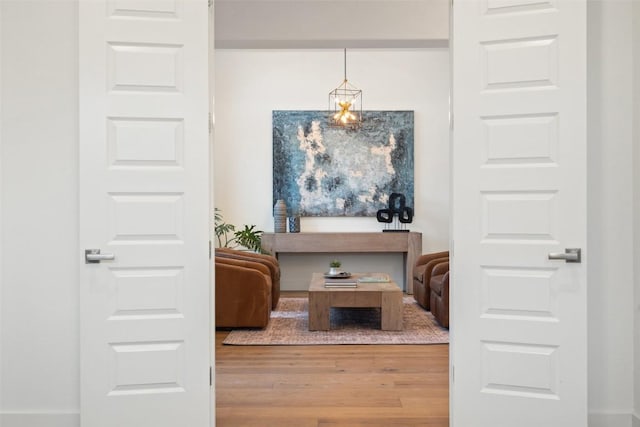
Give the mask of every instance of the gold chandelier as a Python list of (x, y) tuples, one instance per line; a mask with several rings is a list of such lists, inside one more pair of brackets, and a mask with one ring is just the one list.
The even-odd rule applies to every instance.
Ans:
[(340, 85), (329, 93), (329, 122), (330, 126), (357, 128), (361, 125), (362, 119), (362, 90), (358, 89), (348, 82), (346, 68), (346, 47), (344, 50), (344, 79), (341, 85)]

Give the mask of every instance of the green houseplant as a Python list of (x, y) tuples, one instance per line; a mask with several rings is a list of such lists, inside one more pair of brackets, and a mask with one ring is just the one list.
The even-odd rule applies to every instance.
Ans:
[(237, 230), (233, 224), (226, 223), (220, 210), (215, 207), (214, 218), (214, 232), (216, 236), (218, 247), (237, 248), (241, 246), (253, 251), (261, 253), (266, 253), (261, 246), (261, 239), (263, 231), (256, 229), (256, 225), (244, 225), (243, 229)]
[(262, 253), (263, 251), (261, 245), (262, 230), (257, 230), (255, 225), (247, 226), (249, 225), (244, 225), (244, 229), (235, 231), (234, 236), (235, 240), (238, 244), (256, 252)]
[(226, 223), (223, 218), (221, 211), (217, 208), (215, 208), (214, 215), (214, 232), (216, 236), (217, 244), (218, 247), (231, 247), (234, 238), (233, 235), (235, 231), (235, 226), (231, 224)]
[(329, 274), (337, 274), (341, 271), (339, 269), (341, 265), (341, 263), (339, 260), (335, 259), (330, 262), (330, 267)]

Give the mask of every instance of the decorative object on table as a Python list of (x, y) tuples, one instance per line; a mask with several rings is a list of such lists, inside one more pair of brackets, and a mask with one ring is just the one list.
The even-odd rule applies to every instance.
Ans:
[(274, 220), (274, 232), (279, 233), (286, 233), (287, 211), (287, 207), (283, 199), (279, 199), (275, 202), (273, 214)]
[(337, 275), (341, 273), (342, 272), (338, 269), (341, 267), (341, 262), (338, 260), (335, 259), (330, 262), (330, 269), (328, 273), (330, 275)]
[(328, 122), (329, 126), (345, 127), (352, 129), (356, 129), (360, 127), (362, 122), (362, 90), (358, 89), (347, 80), (347, 55), (345, 47), (344, 52), (344, 77), (343, 82), (329, 93), (329, 104), (328, 109), (329, 113)]
[(214, 232), (216, 236), (216, 247), (223, 248), (237, 248), (241, 246), (252, 251), (260, 253), (267, 253), (262, 248), (262, 238), (263, 230), (256, 230), (256, 225), (244, 225), (243, 229), (237, 231), (235, 226), (224, 221), (223, 216), (220, 209), (215, 208), (214, 213)]
[(408, 207), (414, 204), (414, 111), (364, 111), (362, 127), (357, 130), (329, 127), (326, 122), (326, 111), (273, 111), (273, 201), (284, 198), (288, 207), (302, 216), (364, 216), (375, 217), (377, 210), (387, 207), (391, 193), (404, 193)]
[(300, 232), (300, 217), (299, 215), (295, 215), (288, 218), (289, 224), (289, 232), (292, 233), (296, 233)]
[(323, 274), (324, 278), (329, 279), (346, 279), (351, 277), (352, 273), (344, 271), (339, 270), (335, 273), (328, 272), (324, 273)]
[[(399, 193), (392, 193), (389, 199), (389, 204), (388, 208), (378, 210), (376, 216), (378, 221), (385, 224), (384, 232), (406, 232), (410, 231), (406, 227), (406, 223), (411, 223), (413, 219), (413, 208), (406, 206), (406, 199), (404, 195)], [(393, 226), (389, 225), (394, 222)]]

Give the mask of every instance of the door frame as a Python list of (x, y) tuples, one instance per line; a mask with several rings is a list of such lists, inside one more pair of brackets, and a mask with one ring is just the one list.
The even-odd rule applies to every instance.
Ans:
[[(209, 17), (210, 21), (209, 28), (210, 33), (209, 40), (210, 48), (209, 52), (210, 98), (210, 136), (209, 140), (210, 148), (210, 170), (209, 191), (212, 196), (210, 212), (214, 211), (215, 206), (214, 179), (215, 157), (213, 148), (215, 140), (215, 112), (214, 108), (215, 102), (215, 87), (214, 83), (215, 67), (215, 38), (213, 34), (215, 13), (215, 0), (209, 0)], [(211, 396), (212, 400), (211, 413), (211, 426), (216, 427), (216, 345), (215, 312), (215, 271), (212, 251), (210, 267), (210, 287), (211, 291), (210, 306), (211, 352), (210, 350), (212, 372), (211, 377)], [(449, 116), (449, 168), (450, 178), (452, 173), (453, 135), (453, 122), (452, 118), (453, 108), (451, 103), (453, 88), (453, 56), (451, 52), (451, 42), (453, 31), (453, 0), (448, 2), (449, 16), (449, 38), (446, 45), (449, 59), (449, 104), (448, 108)], [(453, 368), (451, 354), (451, 348), (455, 334), (450, 334), (448, 359), (449, 363), (449, 413), (453, 414), (452, 390), (454, 386), (453, 377)], [(449, 218), (453, 217), (452, 213), (453, 208), (452, 188), (450, 184), (449, 189)], [(453, 222), (449, 221), (449, 248), (452, 248), (453, 240), (452, 241)], [(211, 252), (215, 241), (213, 234), (210, 229)]]
[[(453, 0), (450, 0), (448, 4), (449, 14), (449, 38), (447, 46), (449, 58), (449, 83), (450, 101), (452, 100), (453, 84), (453, 68), (452, 41), (454, 28), (453, 23)], [(454, 411), (455, 402), (453, 398), (455, 387), (452, 356), (451, 351), (452, 346), (455, 345), (455, 340), (457, 335), (452, 328), (450, 336), (449, 347), (449, 405), (450, 421)], [(215, 354), (215, 293), (212, 291), (211, 320), (213, 334), (211, 334), (213, 378), (212, 391), (213, 400), (212, 425), (215, 425), (215, 366), (216, 361)], [(453, 146), (453, 107), (451, 101), (449, 107), (449, 164), (450, 182), (452, 182)], [(455, 227), (453, 220), (453, 209), (455, 203), (452, 192), (452, 187), (450, 184), (449, 189), (449, 218), (451, 219), (449, 225), (449, 248), (453, 249), (453, 230)], [(211, 201), (215, 206), (215, 197), (213, 185), (214, 156), (212, 152), (211, 163), (211, 167), (212, 177), (210, 183), (210, 191), (212, 195)], [(214, 60), (210, 60), (210, 75), (215, 69)], [(215, 277), (213, 273), (211, 275), (211, 287), (215, 286)], [(212, 125), (211, 145), (214, 143), (213, 130), (216, 125)], [(211, 15), (213, 20), (213, 7), (211, 7)], [(212, 48), (211, 53), (215, 52), (215, 48)], [(215, 99), (215, 93), (211, 94)], [(455, 276), (455, 270), (451, 273)]]
[[(214, 119), (215, 93), (214, 79), (215, 61), (215, 53), (214, 20), (215, 22), (214, 0), (208, 0), (208, 17), (209, 21), (208, 30), (208, 45), (209, 107), (208, 119), (209, 123), (209, 136), (208, 140), (209, 148), (209, 172), (208, 191), (210, 195), (209, 218), (209, 223), (213, 225), (214, 217), (212, 214), (215, 208), (214, 177), (215, 168), (214, 163), (214, 135), (215, 123)], [(215, 236), (211, 226), (209, 228), (209, 249), (210, 253), (209, 260), (209, 287), (210, 295), (209, 300), (210, 308), (209, 312), (210, 348), (210, 406), (210, 426), (215, 427), (216, 423), (216, 347), (215, 310), (215, 269), (213, 259), (213, 244)]]

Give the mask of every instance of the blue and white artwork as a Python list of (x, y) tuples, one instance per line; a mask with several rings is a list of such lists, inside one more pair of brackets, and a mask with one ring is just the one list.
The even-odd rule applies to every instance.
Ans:
[(391, 193), (400, 193), (405, 196), (407, 206), (414, 206), (414, 111), (364, 111), (362, 125), (359, 129), (352, 129), (329, 126), (327, 111), (273, 111), (273, 204), (278, 199), (285, 199), (289, 215), (314, 216), (375, 216), (378, 210), (387, 207)]

